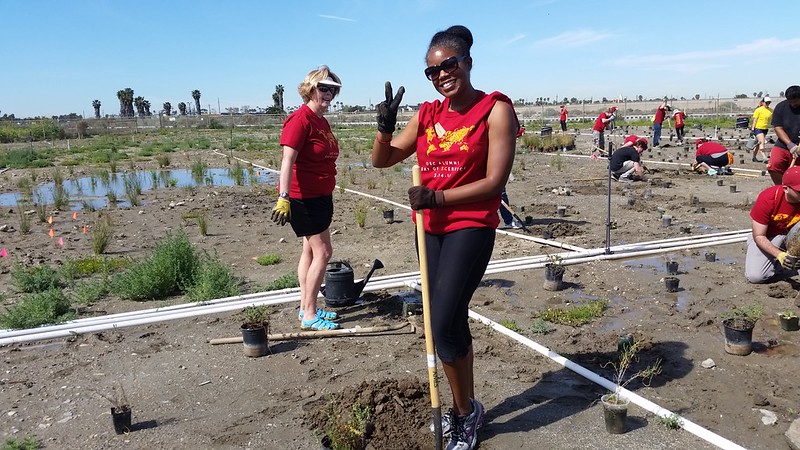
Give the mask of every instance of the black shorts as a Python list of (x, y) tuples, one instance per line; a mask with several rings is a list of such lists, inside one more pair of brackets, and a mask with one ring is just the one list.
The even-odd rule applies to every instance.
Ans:
[(729, 161), (728, 154), (726, 153), (722, 155), (715, 158), (710, 155), (700, 155), (696, 156), (696, 160), (701, 163), (705, 163), (710, 166), (715, 167), (723, 167), (729, 165)]
[(290, 223), (293, 230), (298, 237), (310, 236), (319, 234), (328, 229), (332, 221), (333, 211), (332, 195), (320, 197), (300, 199), (290, 198), (291, 210), (291, 219)]

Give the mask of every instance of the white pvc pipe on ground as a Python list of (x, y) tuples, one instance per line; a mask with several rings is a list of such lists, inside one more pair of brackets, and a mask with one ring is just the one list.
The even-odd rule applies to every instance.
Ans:
[[(528, 338), (517, 333), (471, 310), (469, 310), (469, 317), (491, 327), (494, 330), (532, 349), (560, 365), (613, 392), (619, 391), (622, 396), (627, 398), (634, 404), (660, 417), (665, 418), (676, 416), (674, 413), (612, 382)], [(702, 427), (683, 417), (678, 416), (681, 421), (681, 427), (696, 436), (725, 450), (746, 450), (745, 448), (707, 429)]]

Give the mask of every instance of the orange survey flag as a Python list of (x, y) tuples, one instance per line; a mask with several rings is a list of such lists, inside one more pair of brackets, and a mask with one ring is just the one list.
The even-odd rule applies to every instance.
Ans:
[(83, 234), (86, 234), (87, 232), (87, 227), (85, 224), (83, 227)]
[(77, 220), (78, 218), (78, 214), (77, 212), (73, 212), (72, 218), (74, 219), (72, 220)]
[(53, 219), (52, 215), (48, 217), (48, 224), (52, 224), (51, 225), (53, 224)]
[(52, 227), (49, 232), (49, 235), (52, 239), (54, 236), (54, 230)]

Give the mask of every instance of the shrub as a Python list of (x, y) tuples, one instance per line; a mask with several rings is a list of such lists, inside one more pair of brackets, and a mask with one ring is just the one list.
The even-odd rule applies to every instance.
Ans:
[(97, 255), (103, 254), (106, 250), (111, 240), (113, 229), (113, 225), (109, 216), (101, 216), (92, 227), (90, 233), (90, 237), (93, 251)]
[(156, 160), (160, 168), (164, 168), (169, 166), (170, 164), (170, 159), (168, 155), (164, 154), (160, 154), (156, 156)]
[(239, 286), (240, 282), (234, 275), (230, 268), (221, 263), (217, 258), (212, 258), (207, 256), (202, 262), (193, 279), (193, 283), (186, 291), (187, 296), (194, 301), (202, 301), (238, 295), (241, 293)]
[(23, 440), (19, 441), (15, 438), (11, 438), (7, 440), (2, 448), (4, 450), (36, 450), (40, 448), (39, 440), (34, 436), (26, 436)]
[(193, 246), (184, 233), (180, 232), (175, 235), (169, 235), (157, 245), (151, 256), (144, 260), (131, 265), (128, 270), (115, 278), (113, 284), (115, 292), (123, 299), (138, 300), (151, 300), (162, 299), (182, 292), (193, 284), (194, 278), (199, 266), (199, 259)]
[(73, 299), (77, 304), (84, 305), (89, 305), (97, 301), (109, 293), (108, 284), (104, 278), (100, 280), (94, 280), (85, 282), (77, 285), (73, 293)]
[(0, 324), (11, 329), (22, 329), (31, 328), (47, 324), (59, 323), (71, 318), (69, 301), (65, 296), (62, 290), (58, 289), (52, 289), (47, 291), (24, 295), (22, 301), (8, 310), (5, 314), (0, 315)]
[(358, 205), (355, 211), (355, 217), (356, 223), (359, 228), (364, 228), (366, 223), (367, 215), (367, 207), (362, 204)]
[(17, 215), (18, 219), (19, 229), (22, 234), (26, 234), (30, 233), (31, 229), (30, 219), (28, 215), (26, 214), (24, 209), (22, 205), (18, 205), (17, 210)]
[(64, 286), (56, 270), (46, 265), (38, 265), (30, 267), (17, 266), (12, 269), (11, 273), (12, 281), (17, 289), (22, 292), (29, 293), (37, 293), (59, 288)]

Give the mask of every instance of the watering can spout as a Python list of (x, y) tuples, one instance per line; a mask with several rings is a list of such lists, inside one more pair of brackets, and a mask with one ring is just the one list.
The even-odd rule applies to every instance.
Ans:
[(383, 263), (379, 260), (375, 259), (370, 270), (364, 279), (354, 285), (354, 293), (356, 298), (360, 297), (361, 294), (366, 284), (369, 280), (376, 269), (380, 269), (384, 267)]

